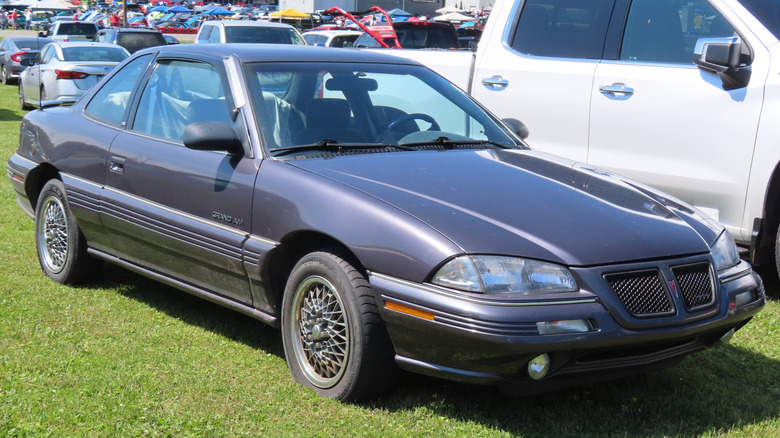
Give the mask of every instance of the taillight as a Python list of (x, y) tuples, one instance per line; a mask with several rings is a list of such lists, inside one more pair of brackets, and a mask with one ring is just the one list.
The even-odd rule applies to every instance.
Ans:
[(82, 72), (77, 71), (61, 70), (55, 70), (56, 75), (56, 79), (81, 79), (86, 78), (89, 74)]
[(21, 60), (21, 56), (24, 55), (28, 54), (30, 52), (22, 51), (20, 52), (15, 53), (11, 55), (10, 54), (10, 59), (15, 62), (20, 62)]

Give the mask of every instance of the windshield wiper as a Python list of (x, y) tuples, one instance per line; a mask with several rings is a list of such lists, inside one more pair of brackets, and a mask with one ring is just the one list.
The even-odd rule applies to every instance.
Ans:
[(341, 143), (337, 141), (329, 139), (324, 139), (316, 143), (300, 145), (294, 145), (275, 148), (270, 149), (270, 152), (278, 155), (282, 155), (293, 152), (306, 151), (329, 151), (337, 153), (347, 150), (364, 149), (390, 149), (416, 150), (410, 146), (378, 143)]
[(509, 149), (513, 146), (505, 145), (488, 140), (453, 140), (446, 136), (442, 136), (430, 141), (407, 143), (400, 143), (398, 147), (410, 147), (430, 145), (435, 145), (442, 146), (448, 150), (452, 149), (457, 145), (489, 145), (503, 149)]

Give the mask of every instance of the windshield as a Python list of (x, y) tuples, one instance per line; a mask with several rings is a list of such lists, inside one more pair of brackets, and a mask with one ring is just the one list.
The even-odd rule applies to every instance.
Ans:
[(471, 147), (482, 147), (486, 144), (514, 146), (521, 144), (517, 138), (452, 84), (424, 67), (403, 65), (328, 63), (249, 64), (246, 68), (254, 103), (263, 102), (254, 109), (267, 146), (272, 152), (298, 145), (372, 145), (396, 146), (428, 144), (433, 148), (446, 142), (449, 148), (454, 143)]
[(751, 14), (759, 20), (776, 38), (780, 39), (780, 6), (776, 0), (738, 0), (742, 5), (751, 12)]

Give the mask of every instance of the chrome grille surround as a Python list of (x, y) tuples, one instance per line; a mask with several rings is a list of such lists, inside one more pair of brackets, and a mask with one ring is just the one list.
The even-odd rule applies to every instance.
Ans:
[(606, 274), (602, 276), (608, 283), (626, 311), (637, 319), (656, 318), (675, 315), (678, 308), (684, 308), (687, 313), (692, 313), (714, 306), (716, 299), (716, 286), (710, 261), (697, 261), (691, 263), (668, 266), (664, 269), (652, 268)]

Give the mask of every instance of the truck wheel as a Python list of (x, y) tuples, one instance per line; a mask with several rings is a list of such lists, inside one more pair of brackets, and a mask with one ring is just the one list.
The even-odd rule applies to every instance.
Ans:
[(374, 398), (389, 387), (395, 375), (392, 346), (380, 318), (371, 288), (365, 276), (343, 258), (333, 252), (314, 252), (303, 257), (292, 270), (285, 289), (282, 308), (282, 334), (285, 356), (294, 379), (299, 383), (326, 397), (346, 401), (354, 401)]
[(87, 246), (83, 235), (68, 205), (64, 184), (58, 180), (50, 180), (44, 187), (38, 199), (35, 215), (35, 238), (38, 257), (42, 269), (46, 275), (56, 282), (66, 284), (76, 284), (82, 282), (99, 269), (101, 263), (87, 254)]

